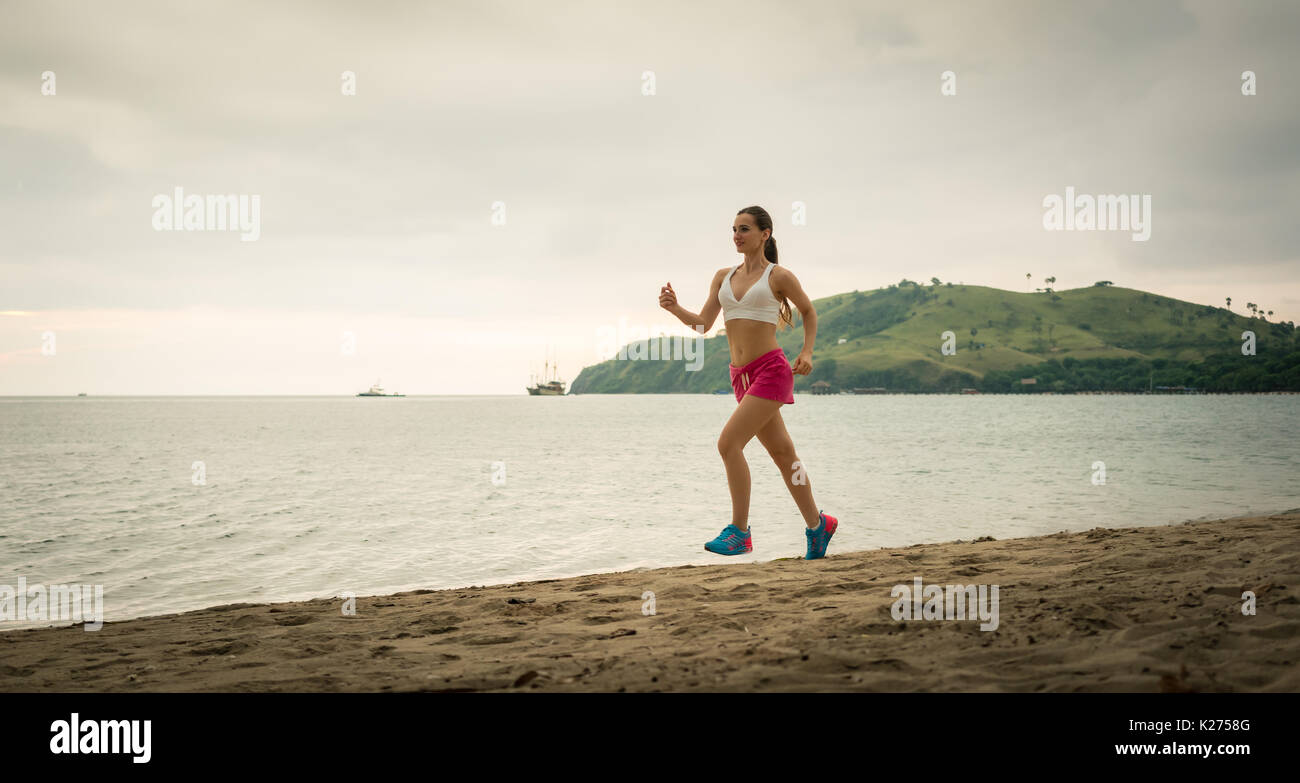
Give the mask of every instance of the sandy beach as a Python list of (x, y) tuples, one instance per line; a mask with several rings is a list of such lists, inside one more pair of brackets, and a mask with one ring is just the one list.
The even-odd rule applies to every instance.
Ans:
[[(1010, 539), (944, 543), (843, 553), (808, 563), (797, 557), (753, 565), (733, 562), (585, 576), (567, 579), (356, 598), (355, 615), (345, 615), (339, 598), (266, 605), (239, 604), (106, 624), (94, 633), (75, 627), (0, 632), (0, 691), (1125, 691), (1300, 691), (1300, 513), (1299, 509), (1276, 515)], [(926, 584), (998, 585), (997, 629), (980, 631), (981, 620), (893, 619), (894, 585), (912, 586), (918, 577)], [(1242, 614), (1243, 591), (1255, 592), (1256, 615)], [(647, 590), (654, 593), (654, 614), (645, 614)]]

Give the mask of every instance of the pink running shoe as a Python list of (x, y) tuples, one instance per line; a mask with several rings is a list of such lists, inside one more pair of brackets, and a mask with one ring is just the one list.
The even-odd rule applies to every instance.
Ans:
[(806, 528), (807, 544), (806, 560), (818, 559), (824, 557), (830, 540), (838, 527), (838, 521), (835, 517), (826, 515), (819, 510), (820, 524), (816, 530)]

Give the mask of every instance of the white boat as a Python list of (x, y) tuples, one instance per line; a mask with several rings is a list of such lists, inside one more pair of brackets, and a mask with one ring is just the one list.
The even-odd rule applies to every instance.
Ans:
[(404, 397), (404, 394), (392, 393), (386, 393), (377, 380), (376, 384), (372, 385), (368, 391), (356, 394), (359, 397)]

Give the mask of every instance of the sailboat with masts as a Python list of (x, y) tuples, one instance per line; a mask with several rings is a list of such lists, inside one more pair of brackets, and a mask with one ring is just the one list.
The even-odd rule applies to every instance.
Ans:
[(558, 367), (550, 362), (548, 357), (545, 365), (546, 373), (542, 382), (533, 381), (533, 385), (527, 387), (528, 394), (535, 396), (557, 396), (564, 395), (566, 386), (565, 382), (557, 377), (552, 377), (553, 371), (558, 372)]

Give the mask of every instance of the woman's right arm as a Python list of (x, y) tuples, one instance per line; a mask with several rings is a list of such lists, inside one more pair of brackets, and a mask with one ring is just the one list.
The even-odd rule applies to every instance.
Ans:
[(692, 313), (679, 305), (676, 300), (676, 295), (672, 288), (670, 283), (661, 289), (660, 300), (660, 306), (670, 312), (685, 324), (705, 333), (711, 329), (721, 309), (720, 303), (718, 298), (721, 282), (728, 270), (724, 269), (716, 272), (710, 286), (710, 294), (699, 314)]

